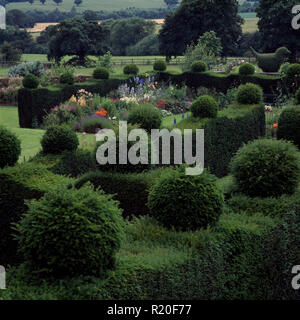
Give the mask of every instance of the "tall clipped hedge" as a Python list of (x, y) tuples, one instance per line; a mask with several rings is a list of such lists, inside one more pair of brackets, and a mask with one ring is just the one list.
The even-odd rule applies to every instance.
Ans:
[[(250, 106), (235, 105), (228, 109), (227, 113), (219, 112), (218, 117), (214, 119), (205, 119), (195, 123), (191, 117), (178, 123), (175, 127), (181, 129), (183, 134), (183, 129), (204, 129), (204, 153), (205, 167), (209, 168), (210, 172), (219, 177), (226, 176), (229, 172), (229, 164), (231, 159), (237, 151), (243, 144), (261, 137), (265, 136), (265, 113), (263, 105), (254, 105)], [(172, 139), (171, 142), (171, 149), (170, 153), (171, 159), (171, 163), (173, 163), (173, 148), (174, 144)], [(196, 137), (193, 133), (193, 150), (196, 150)], [(160, 142), (160, 159), (161, 157), (162, 151), (161, 149), (162, 145)]]
[(19, 221), (21, 215), (27, 211), (26, 200), (37, 199), (41, 198), (52, 186), (59, 185), (68, 185), (72, 181), (68, 178), (54, 174), (47, 170), (44, 166), (31, 163), (25, 163), (27, 164), (18, 165), (14, 167), (10, 167), (0, 170), (0, 260), (2, 265), (14, 264), (19, 263), (20, 259), (17, 254), (17, 245), (15, 240), (13, 240), (12, 234), (13, 232), (11, 224)]

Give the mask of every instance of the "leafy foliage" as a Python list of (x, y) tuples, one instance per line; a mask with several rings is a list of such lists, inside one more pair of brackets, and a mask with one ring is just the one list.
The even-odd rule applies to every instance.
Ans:
[(31, 89), (36, 89), (39, 85), (39, 80), (35, 75), (31, 74), (28, 74), (23, 78), (22, 83), (24, 87), (24, 88)]
[(289, 107), (284, 109), (280, 115), (278, 123), (277, 136), (278, 139), (282, 139), (290, 141), (300, 148), (300, 110), (298, 106), (296, 107)]
[(44, 273), (59, 278), (86, 275), (103, 275), (106, 270), (114, 268), (115, 254), (120, 246), (123, 223), (120, 210), (110, 196), (96, 192), (89, 186), (85, 186), (78, 190), (59, 187), (46, 193), (40, 200), (35, 200), (28, 204), (29, 209), (20, 222), (16, 226), (17, 235), (16, 237), (28, 268), (35, 272)]
[(153, 187), (150, 192), (148, 200), (148, 205), (151, 215), (167, 228), (173, 228), (184, 231), (189, 230), (195, 230), (215, 225), (223, 209), (223, 195), (216, 185), (213, 176), (205, 172), (199, 176), (186, 176), (184, 167), (161, 176)]
[(96, 79), (108, 79), (109, 77), (109, 72), (107, 68), (103, 67), (100, 67), (96, 68), (93, 72), (93, 77)]
[(204, 95), (196, 99), (192, 104), (190, 108), (192, 113), (193, 117), (206, 118), (215, 118), (217, 117), (218, 109), (218, 105), (214, 98), (208, 95)]
[(292, 143), (279, 140), (259, 139), (246, 145), (240, 149), (232, 160), (231, 165), (231, 171), (237, 182), (239, 190), (243, 193), (252, 197), (277, 197), (283, 194), (292, 194), (299, 184), (300, 172), (300, 153)]
[(260, 86), (257, 85), (252, 83), (247, 83), (244, 85), (239, 86), (237, 93), (237, 99), (238, 103), (247, 105), (248, 104), (258, 104), (262, 102), (263, 98), (263, 92)]
[(129, 75), (137, 75), (139, 72), (139, 68), (134, 64), (129, 64), (127, 65), (123, 68), (123, 70), (124, 74)]
[(206, 63), (200, 60), (196, 60), (198, 61), (193, 62), (191, 66), (191, 71), (194, 72), (205, 72), (207, 69), (208, 68)]
[(7, 129), (1, 126), (0, 127), (0, 168), (4, 168), (6, 166), (14, 166), (17, 162), (21, 153), (21, 141), (11, 132)]
[(239, 68), (239, 74), (244, 76), (253, 75), (255, 72), (255, 68), (252, 64), (248, 63), (243, 63)]
[(167, 65), (165, 61), (161, 59), (160, 59), (156, 61), (155, 62), (153, 65), (153, 70), (155, 71), (159, 71), (161, 72), (166, 71), (167, 67)]
[(129, 112), (128, 121), (130, 123), (134, 125), (136, 124), (140, 126), (142, 128), (151, 133), (151, 129), (159, 129), (161, 125), (162, 119), (160, 111), (152, 105), (148, 104), (144, 104), (136, 107), (131, 111)]
[(41, 142), (43, 153), (48, 154), (59, 154), (65, 151), (75, 151), (79, 145), (79, 141), (77, 136), (75, 132), (67, 127), (59, 126), (49, 126), (42, 138)]

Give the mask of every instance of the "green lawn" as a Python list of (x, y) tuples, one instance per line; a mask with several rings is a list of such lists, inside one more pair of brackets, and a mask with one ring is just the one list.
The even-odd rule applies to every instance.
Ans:
[[(13, 132), (20, 138), (22, 151), (22, 152), (18, 162), (22, 162), (37, 154), (41, 150), (40, 141), (45, 131), (38, 129), (25, 129), (19, 127), (18, 118), (18, 108), (13, 106), (0, 106), (0, 125), (4, 125)], [(88, 135), (84, 137), (82, 134), (78, 134), (79, 139), (81, 147), (86, 147), (88, 148), (95, 144), (95, 135)]]
[(30, 156), (34, 156), (40, 149), (40, 140), (43, 134), (44, 130), (32, 129), (24, 129), (19, 127), (18, 118), (18, 111), (17, 107), (11, 107), (13, 106), (6, 107), (0, 106), (0, 125), (4, 125), (17, 135), (21, 141), (22, 152), (19, 161), (23, 162), (25, 158), (27, 161)]

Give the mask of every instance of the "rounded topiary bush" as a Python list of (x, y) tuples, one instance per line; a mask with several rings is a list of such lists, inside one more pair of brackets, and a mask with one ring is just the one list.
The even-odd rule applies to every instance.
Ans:
[(191, 112), (194, 117), (207, 118), (215, 118), (217, 117), (218, 109), (218, 104), (214, 98), (208, 95), (203, 95), (195, 100), (192, 104), (190, 108)]
[(75, 132), (67, 127), (59, 126), (50, 126), (46, 131), (41, 141), (42, 149), (44, 154), (59, 154), (65, 151), (75, 151), (79, 145), (79, 141), (77, 136)]
[(21, 143), (19, 139), (11, 132), (5, 128), (1, 126), (0, 127), (0, 168), (4, 168), (6, 166), (14, 166), (17, 162), (21, 153)]
[(183, 231), (200, 229), (215, 225), (223, 210), (223, 206), (224, 200), (222, 192), (218, 189), (215, 183), (215, 177), (205, 171), (202, 175), (194, 176), (186, 175), (184, 167), (179, 168), (179, 169), (166, 173), (160, 177), (150, 191), (148, 201), (148, 205), (151, 215), (155, 218), (168, 229), (172, 228)]
[(164, 60), (160, 59), (156, 61), (155, 61), (153, 65), (153, 70), (156, 71), (162, 72), (166, 71), (167, 67), (167, 63)]
[(107, 68), (103, 67), (98, 67), (100, 68), (96, 68), (93, 72), (93, 77), (96, 79), (108, 79), (109, 77), (109, 72)]
[(207, 69), (207, 64), (204, 62), (199, 60), (194, 62), (193, 62), (191, 66), (191, 71), (196, 73), (201, 72), (205, 72), (208, 68)]
[(39, 85), (39, 80), (35, 75), (31, 74), (27, 74), (23, 79), (22, 81), (24, 88), (33, 89), (37, 88)]
[(66, 84), (70, 85), (74, 84), (75, 80), (75, 79), (72, 73), (68, 72), (61, 74), (59, 80), (60, 83), (62, 84)]
[(247, 83), (243, 85), (240, 85), (237, 91), (237, 102), (241, 104), (258, 104), (262, 102), (263, 98), (263, 91), (260, 86), (257, 85), (252, 83)]
[(239, 74), (243, 76), (253, 75), (255, 72), (255, 68), (252, 64), (248, 63), (243, 63), (239, 68)]
[(137, 65), (133, 64), (129, 64), (125, 66), (123, 70), (123, 73), (127, 75), (137, 75), (139, 72), (139, 67), (138, 69)]
[(294, 63), (296, 64), (290, 64), (287, 69), (286, 71), (286, 75), (288, 79), (288, 80), (292, 81), (296, 79), (296, 78), (300, 78), (300, 64)]
[(277, 138), (280, 139), (288, 140), (294, 143), (299, 149), (300, 147), (300, 108), (298, 107), (289, 107), (285, 109), (284, 109), (281, 114), (278, 123), (277, 134)]
[(123, 221), (121, 215), (121, 211), (111, 196), (98, 192), (94, 192), (93, 187), (85, 185), (80, 189), (53, 188), (39, 200), (35, 200), (29, 203), (27, 212), (17, 226), (17, 239), (19, 243), (20, 252), (23, 254), (25, 263), (31, 271), (47, 274), (56, 278), (89, 275), (102, 276), (105, 271), (114, 267), (116, 251), (119, 249), (123, 230)]
[(137, 124), (143, 129), (144, 129), (150, 133), (152, 128), (153, 129), (159, 129), (161, 125), (162, 119), (161, 113), (157, 108), (150, 104), (145, 104), (134, 107), (129, 113), (128, 118), (128, 122), (134, 125)]
[(233, 158), (231, 162), (231, 172), (235, 179), (240, 192), (252, 197), (277, 197), (283, 194), (292, 194), (298, 186), (300, 177), (300, 153), (292, 143), (281, 140), (260, 139), (249, 143), (238, 150), (237, 154)]

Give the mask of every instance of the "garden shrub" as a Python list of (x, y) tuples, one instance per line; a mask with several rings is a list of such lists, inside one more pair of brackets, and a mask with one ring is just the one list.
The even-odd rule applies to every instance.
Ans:
[(205, 72), (208, 68), (206, 63), (202, 61), (198, 60), (194, 62), (193, 62), (191, 66), (191, 71), (195, 73), (198, 73)]
[(293, 142), (300, 150), (300, 109), (297, 105), (297, 107), (289, 107), (284, 109), (280, 115), (278, 123), (277, 134), (277, 138), (280, 139), (284, 139)]
[(237, 93), (237, 99), (238, 103), (243, 104), (258, 104), (262, 102), (263, 98), (263, 92), (261, 88), (257, 85), (252, 83), (246, 83), (246, 84), (239, 86)]
[(39, 85), (39, 80), (35, 75), (31, 74), (27, 74), (23, 79), (22, 81), (24, 88), (31, 89), (36, 89)]
[(64, 175), (73, 177), (77, 177), (86, 173), (97, 169), (95, 160), (92, 156), (91, 151), (79, 149), (74, 151), (66, 151), (62, 153), (58, 161), (48, 169), (52, 172), (56, 174)]
[(214, 226), (217, 222), (223, 210), (223, 203), (224, 201), (222, 193), (217, 187), (213, 176), (206, 172), (198, 176), (188, 176), (185, 172), (184, 167), (179, 169), (169, 172), (161, 177), (153, 187), (150, 192), (148, 202), (150, 214), (167, 228), (173, 228), (184, 231), (191, 230), (196, 230), (210, 226)]
[(59, 80), (60, 83), (62, 84), (73, 85), (75, 81), (74, 75), (70, 72), (66, 72), (62, 74), (61, 73)]
[(145, 173), (137, 174), (133, 173), (129, 174), (125, 174), (105, 172), (97, 172), (91, 172), (81, 177), (75, 182), (74, 187), (79, 188), (87, 182), (91, 182), (95, 189), (99, 188), (102, 189), (105, 193), (114, 195), (114, 198), (120, 202), (120, 208), (123, 209), (123, 218), (144, 215), (150, 214), (147, 206), (147, 202), (149, 191), (155, 180), (150, 173)]
[(7, 129), (1, 126), (0, 127), (0, 168), (4, 168), (6, 166), (14, 166), (17, 162), (21, 153), (21, 142), (16, 136), (16, 135), (11, 132)]
[(32, 199), (38, 199), (47, 191), (56, 185), (66, 186), (70, 184), (72, 180), (49, 172), (46, 167), (32, 163), (26, 163), (12, 167), (8, 167), (0, 170), (0, 258), (2, 265), (14, 265), (22, 261), (22, 257), (17, 254), (17, 243), (12, 236), (13, 232), (12, 225), (13, 222), (18, 222), (22, 215), (27, 209), (27, 205), (25, 204), (25, 200)]
[(10, 67), (7, 72), (9, 77), (24, 77), (28, 74), (32, 74), (39, 78), (43, 76), (44, 72), (44, 65), (42, 62), (38, 61), (33, 61), (35, 62), (23, 62), (15, 66)]
[(160, 111), (152, 105), (150, 104), (144, 104), (134, 107), (129, 113), (128, 118), (128, 122), (132, 124), (133, 125), (137, 124), (143, 129), (144, 129), (150, 133), (151, 133), (151, 129), (159, 129), (161, 125), (162, 119), (162, 117)]
[(41, 199), (28, 202), (28, 210), (16, 226), (17, 235), (20, 251), (24, 257), (24, 261), (28, 268), (34, 272), (45, 273), (56, 278), (89, 275), (103, 276), (108, 269), (112, 269), (115, 264), (115, 255), (120, 246), (121, 238), (123, 231), (123, 223), (121, 215), (121, 211), (111, 197), (99, 192), (95, 192), (91, 186), (86, 186), (79, 189), (70, 189), (58, 187), (46, 193)]
[(130, 64), (126, 65), (123, 69), (123, 73), (126, 75), (137, 75), (139, 72), (139, 67), (138, 69), (137, 65), (133, 64)]
[(260, 139), (249, 143), (241, 148), (234, 157), (231, 162), (231, 171), (237, 183), (239, 191), (252, 197), (278, 197), (284, 194), (292, 194), (296, 189), (299, 183), (300, 173), (300, 153), (292, 143), (281, 140), (278, 141), (269, 139)]
[(107, 68), (103, 67), (98, 67), (100, 68), (96, 68), (93, 72), (93, 77), (96, 79), (108, 79), (109, 77), (109, 72)]
[(103, 108), (107, 111), (109, 116), (112, 117), (116, 116), (117, 114), (117, 110), (116, 105), (110, 100), (112, 99), (108, 99), (104, 100), (101, 104), (102, 109)]
[(190, 109), (192, 113), (193, 117), (206, 118), (215, 118), (217, 117), (218, 109), (218, 105), (214, 98), (208, 95), (204, 95), (196, 99), (192, 104), (190, 108)]
[(96, 117), (94, 118), (88, 119), (82, 123), (81, 127), (81, 131), (84, 132), (88, 133), (93, 134), (97, 133), (99, 130), (104, 129), (112, 129), (112, 125), (111, 122), (107, 121), (107, 119), (104, 119), (100, 117)]
[(79, 141), (77, 136), (75, 132), (67, 127), (61, 126), (50, 126), (46, 131), (41, 141), (42, 149), (44, 154), (59, 154), (65, 151), (75, 151), (79, 145)]
[(243, 63), (239, 68), (239, 74), (243, 76), (247, 76), (252, 75), (255, 73), (255, 69), (254, 65), (253, 65), (249, 63)]
[(286, 71), (287, 80), (291, 83), (298, 79), (300, 79), (300, 64), (294, 63), (289, 65)]
[(153, 65), (153, 70), (155, 71), (162, 72), (166, 71), (167, 67), (167, 63), (164, 60), (160, 59), (158, 60), (156, 60)]

